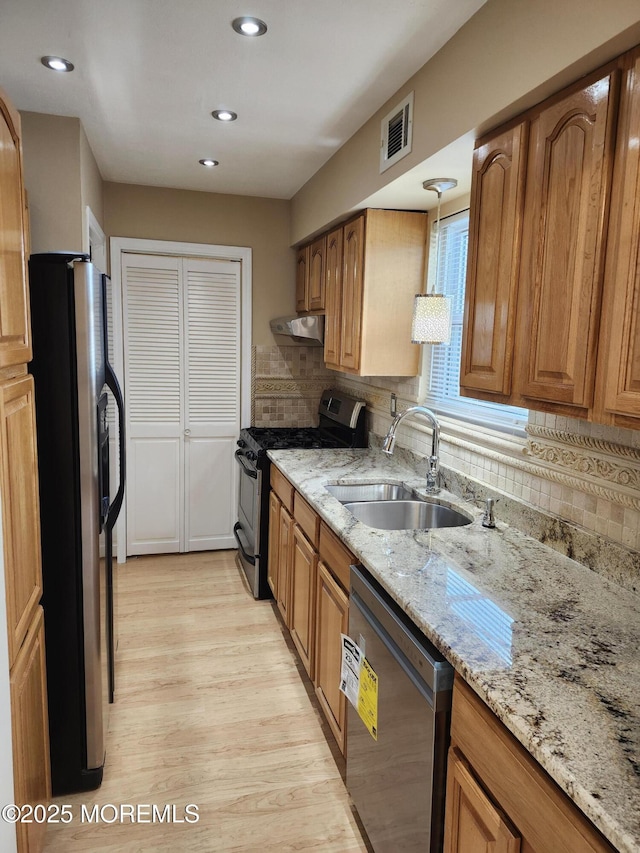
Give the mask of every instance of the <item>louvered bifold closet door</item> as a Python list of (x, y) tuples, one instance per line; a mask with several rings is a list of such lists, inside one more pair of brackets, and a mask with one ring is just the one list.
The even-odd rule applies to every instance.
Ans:
[(185, 258), (183, 262), (185, 334), (185, 550), (221, 549), (235, 547), (233, 528), (236, 507), (235, 492), (236, 465), (234, 455), (240, 417), (240, 268), (239, 262), (204, 260)]
[(182, 456), (183, 432), (182, 418), (183, 400), (182, 304), (180, 283), (182, 259), (147, 255), (122, 254), (125, 349), (125, 386), (127, 421), (127, 555), (176, 552), (180, 550), (183, 536), (184, 488)]

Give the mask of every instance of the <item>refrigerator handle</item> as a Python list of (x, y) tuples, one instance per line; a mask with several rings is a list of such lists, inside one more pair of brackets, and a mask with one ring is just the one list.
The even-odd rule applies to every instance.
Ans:
[(119, 455), (119, 483), (117, 492), (109, 508), (105, 524), (109, 529), (113, 529), (122, 505), (124, 497), (126, 470), (126, 448), (125, 433), (124, 400), (118, 380), (112, 366), (106, 361), (106, 384), (112, 393), (116, 402), (118, 413)]

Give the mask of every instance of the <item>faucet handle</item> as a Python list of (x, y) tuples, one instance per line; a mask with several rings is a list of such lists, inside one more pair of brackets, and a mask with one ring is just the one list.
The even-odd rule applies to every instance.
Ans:
[(486, 507), (485, 512), (482, 519), (482, 526), (490, 529), (494, 529), (496, 527), (494, 513), (494, 505), (497, 499), (491, 498), (486, 498)]

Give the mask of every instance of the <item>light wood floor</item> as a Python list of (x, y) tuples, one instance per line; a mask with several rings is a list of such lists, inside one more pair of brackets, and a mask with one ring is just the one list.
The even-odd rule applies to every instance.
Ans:
[[(210, 552), (194, 554), (136, 558), (119, 569), (119, 638), (116, 703), (111, 710), (104, 781), (98, 792), (57, 798), (56, 803), (71, 803), (74, 816), (72, 824), (48, 826), (45, 853), (70, 853), (108, 851), (185, 853), (251, 851), (311, 851), (338, 853), (367, 850), (337, 766), (291, 648), (287, 645), (271, 602), (256, 602), (248, 594), (234, 560), (235, 552)], [(81, 804), (176, 805), (176, 817), (183, 817), (186, 804), (198, 805), (199, 823), (80, 823)], [(104, 813), (111, 820), (113, 809)]]

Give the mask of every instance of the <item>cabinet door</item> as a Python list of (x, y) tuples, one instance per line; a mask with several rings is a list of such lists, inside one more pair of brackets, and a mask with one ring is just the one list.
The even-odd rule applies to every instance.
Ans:
[(308, 300), (308, 306), (310, 311), (321, 310), (325, 308), (325, 272), (326, 250), (326, 237), (322, 236), (312, 243), (309, 252)]
[(315, 615), (315, 592), (318, 555), (306, 538), (302, 530), (298, 525), (294, 525), (293, 534), (293, 552), (291, 567), (290, 627), (292, 638), (307, 672), (311, 677), (313, 674)]
[(518, 371), (519, 390), (525, 398), (565, 404), (569, 414), (585, 416), (593, 401), (593, 394), (604, 254), (603, 232), (608, 206), (616, 98), (617, 71), (545, 107), (531, 122), (522, 246), (523, 250), (518, 308), (518, 356), (523, 355)]
[(522, 841), (508, 821), (493, 804), (471, 773), (467, 764), (455, 748), (451, 748), (449, 754), (447, 780), (444, 853), (518, 853)]
[(0, 384), (0, 440), (2, 451), (2, 466), (0, 472), (2, 495), (2, 513), (10, 664), (13, 664), (30, 624), (42, 591), (39, 508), (33, 378), (28, 375)]
[(309, 310), (309, 289), (308, 284), (310, 252), (310, 247), (308, 245), (299, 249), (297, 255), (296, 280), (296, 311), (303, 312)]
[(333, 733), (343, 754), (346, 748), (346, 697), (339, 689), (341, 666), (341, 633), (348, 634), (348, 622), (349, 604), (348, 597), (338, 584), (323, 562), (318, 563), (316, 606), (315, 677), (316, 694)]
[(291, 571), (293, 519), (285, 507), (281, 505), (279, 514), (278, 554), (277, 565), (277, 592), (276, 601), (286, 626), (290, 628), (290, 603), (291, 581)]
[(510, 394), (520, 252), (520, 238), (524, 197), (524, 175), (527, 125), (522, 123), (485, 142), (474, 151), (473, 164), (467, 276), (465, 297), (464, 330), (461, 364), (461, 390), (473, 396), (478, 391), (504, 396)]
[(0, 281), (3, 285), (0, 289), (0, 367), (31, 361), (32, 354), (31, 350), (25, 241), (26, 231), (19, 116), (0, 90), (0, 224)]
[(635, 51), (631, 56), (623, 78), (612, 201), (603, 305), (603, 327), (599, 351), (603, 356), (600, 387), (604, 396), (604, 407), (607, 412), (640, 418), (640, 149), (638, 145), (638, 129), (640, 125), (640, 51)]
[(343, 249), (343, 230), (341, 226), (327, 235), (326, 244), (325, 283), (326, 281), (325, 298), (326, 302), (325, 325), (324, 359), (327, 367), (338, 367), (340, 356), (341, 321), (342, 313), (342, 271)]
[(269, 508), (270, 506), (269, 523), (269, 541), (267, 575), (267, 580), (276, 601), (278, 597), (278, 569), (279, 547), (280, 517), (280, 510), (281, 504), (276, 494), (272, 491), (270, 495)]
[(344, 226), (343, 237), (343, 276), (342, 283), (340, 361), (340, 367), (354, 371), (358, 370), (360, 362), (363, 287), (364, 239), (364, 216), (361, 216)]
[[(46, 805), (51, 799), (49, 753), (43, 610), (38, 606), (11, 673), (10, 677), (15, 798), (16, 804)], [(20, 853), (34, 853), (42, 849), (46, 823), (17, 823), (18, 842)]]

